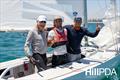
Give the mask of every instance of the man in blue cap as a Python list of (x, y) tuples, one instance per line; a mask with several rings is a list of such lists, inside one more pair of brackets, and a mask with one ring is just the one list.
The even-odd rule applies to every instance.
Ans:
[(69, 25), (63, 26), (67, 29), (67, 33), (68, 35), (67, 36), (68, 40), (67, 49), (69, 61), (74, 61), (80, 59), (81, 59), (81, 53), (80, 55), (81, 51), (80, 46), (81, 46), (81, 42), (84, 36), (95, 37), (97, 36), (100, 30), (99, 26), (98, 28), (98, 23), (96, 27), (96, 32), (94, 33), (89, 32), (86, 28), (82, 27), (81, 26), (82, 22), (82, 18), (80, 17), (76, 17), (75, 19), (74, 17), (74, 21), (73, 25)]

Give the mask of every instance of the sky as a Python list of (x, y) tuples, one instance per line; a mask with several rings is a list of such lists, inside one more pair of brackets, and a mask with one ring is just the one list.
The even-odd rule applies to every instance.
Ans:
[[(109, 0), (87, 0), (87, 7), (88, 15), (88, 19), (95, 18), (95, 19), (98, 18), (103, 18), (105, 13), (105, 12), (109, 6), (110, 2)], [(117, 9), (119, 13), (120, 11), (120, 0), (116, 0), (117, 5)]]

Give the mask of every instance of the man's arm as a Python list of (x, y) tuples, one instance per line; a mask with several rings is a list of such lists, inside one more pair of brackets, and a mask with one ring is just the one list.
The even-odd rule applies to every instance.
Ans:
[(30, 47), (32, 42), (33, 36), (33, 32), (31, 31), (30, 30), (27, 36), (26, 41), (24, 46), (24, 50), (27, 57), (28, 57), (32, 56), (32, 52), (30, 51)]
[(54, 43), (54, 31), (52, 29), (48, 34), (48, 43), (47, 41), (48, 46), (52, 46)]
[(85, 30), (85, 34), (90, 37), (96, 37), (98, 34), (100, 30), (100, 27), (97, 26), (99, 26), (97, 22), (96, 27), (96, 32), (92, 33), (87, 30)]
[(67, 25), (63, 26), (64, 29), (68, 29), (70, 26), (71, 25)]

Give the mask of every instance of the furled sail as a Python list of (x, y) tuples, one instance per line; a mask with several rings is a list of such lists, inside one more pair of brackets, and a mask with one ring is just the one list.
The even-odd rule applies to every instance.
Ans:
[[(105, 15), (103, 21), (103, 22), (105, 25), (101, 30), (97, 37), (93, 39), (92, 39), (94, 43), (100, 47), (101, 49), (105, 50), (111, 47), (112, 46), (117, 44), (120, 43), (120, 35), (119, 37), (120, 33), (120, 14), (119, 16), (117, 10), (115, 0), (111, 0), (111, 1), (110, 5), (108, 9), (105, 13)], [(114, 46), (114, 50), (117, 49), (118, 47), (117, 45), (117, 48), (115, 47)]]

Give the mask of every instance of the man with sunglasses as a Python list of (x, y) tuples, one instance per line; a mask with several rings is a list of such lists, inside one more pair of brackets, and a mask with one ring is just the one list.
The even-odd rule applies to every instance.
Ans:
[(82, 22), (82, 18), (80, 17), (76, 17), (75, 19), (74, 17), (74, 21), (73, 25), (67, 25), (63, 27), (66, 28), (68, 33), (67, 32), (68, 35), (67, 36), (68, 40), (67, 49), (69, 61), (73, 61), (81, 59), (82, 57), (86, 57), (85, 56), (80, 54), (81, 52), (80, 45), (81, 47), (81, 42), (83, 38), (85, 35), (91, 37), (96, 37), (98, 34), (100, 30), (100, 28), (99, 28), (97, 23), (96, 32), (94, 33), (92, 33), (88, 31), (88, 30), (83, 27), (81, 27)]
[(48, 37), (48, 45), (52, 47), (53, 49), (54, 47), (54, 50), (52, 58), (52, 67), (57, 67), (55, 66), (61, 65), (67, 63), (67, 59), (68, 61), (67, 56), (67, 52), (66, 48), (67, 40), (67, 30), (62, 27), (62, 23), (63, 21), (62, 17), (58, 16), (57, 15), (54, 19), (53, 24), (54, 28), (49, 32)]
[(28, 35), (27, 36), (24, 48), (26, 55), (30, 60), (33, 64), (35, 64), (38, 69), (38, 72), (44, 70), (48, 69), (47, 68), (46, 66), (47, 64), (47, 60), (46, 56), (47, 46), (47, 39), (46, 35), (47, 37), (47, 32), (45, 31), (45, 27), (47, 19), (46, 16), (42, 15), (41, 15), (37, 18), (36, 23), (36, 25), (33, 30), (29, 31)]

